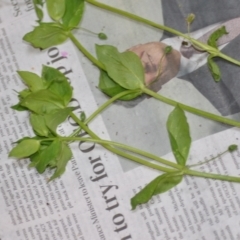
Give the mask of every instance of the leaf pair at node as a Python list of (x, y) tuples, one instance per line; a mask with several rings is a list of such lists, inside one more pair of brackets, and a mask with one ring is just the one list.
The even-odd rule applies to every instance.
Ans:
[[(168, 117), (167, 124), (167, 128), (169, 136), (171, 147), (176, 160), (178, 164), (184, 167), (186, 164), (191, 144), (191, 140), (188, 122), (184, 113), (184, 112), (178, 104)], [(157, 177), (148, 184), (138, 193), (131, 199), (131, 204), (133, 210), (140, 204), (148, 202), (153, 196), (167, 191), (176, 186), (181, 182), (183, 178), (183, 174), (178, 170), (175, 172), (165, 173)]]

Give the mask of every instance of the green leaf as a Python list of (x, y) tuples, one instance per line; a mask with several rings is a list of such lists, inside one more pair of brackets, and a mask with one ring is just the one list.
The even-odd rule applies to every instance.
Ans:
[[(63, 16), (65, 12), (65, 0), (46, 0), (46, 2), (48, 13), (51, 18), (56, 21), (60, 20)], [(66, 2), (71, 1), (73, 0), (66, 0)]]
[(60, 25), (53, 23), (40, 23), (40, 25), (34, 28), (34, 30), (26, 34), (23, 38), (26, 42), (28, 42), (34, 46), (35, 48), (39, 48), (44, 49), (60, 44), (67, 40), (68, 36), (68, 32), (63, 29)]
[(55, 134), (56, 134), (56, 130), (58, 125), (65, 121), (69, 114), (73, 109), (74, 108), (69, 107), (67, 108), (61, 109), (54, 111), (54, 112), (44, 116), (45, 121), (48, 128)]
[(42, 69), (42, 73), (41, 74), (43, 79), (44, 79), (49, 82), (58, 82), (67, 81), (67, 79), (64, 74), (63, 74), (57, 69), (44, 65), (43, 65)]
[(25, 71), (17, 71), (19, 75), (22, 79), (23, 81), (29, 88), (32, 92), (36, 92), (37, 91), (45, 88), (45, 85), (43, 79), (41, 78), (36, 74), (31, 72)]
[(213, 61), (213, 57), (215, 56), (211, 55), (209, 57), (208, 55), (207, 61), (209, 70), (210, 70), (212, 76), (216, 82), (219, 82), (221, 78), (221, 73), (219, 68), (217, 64)]
[(44, 117), (45, 116), (39, 115), (32, 113), (30, 116), (30, 122), (33, 128), (33, 129), (37, 134), (37, 135), (41, 136), (45, 136), (45, 137), (49, 136), (49, 130), (47, 126), (46, 125)]
[(30, 94), (31, 94), (31, 91), (29, 89), (25, 89), (20, 92), (19, 93), (19, 98), (22, 99), (26, 97)]
[[(122, 87), (118, 84), (113, 81), (108, 75), (105, 71), (101, 71), (99, 84), (98, 86), (100, 90), (109, 96), (112, 97), (118, 94), (127, 90), (128, 89), (126, 89)], [(132, 93), (130, 94), (129, 94), (120, 98), (120, 100), (123, 100), (128, 101), (133, 99), (139, 96), (142, 93)]]
[(228, 34), (228, 32), (226, 30), (225, 26), (222, 26), (222, 27), (213, 32), (210, 36), (208, 40), (208, 45), (209, 45), (217, 49), (218, 49), (217, 42), (219, 38), (226, 34)]
[(51, 181), (56, 178), (61, 176), (64, 172), (67, 164), (70, 159), (71, 159), (72, 155), (71, 149), (70, 149), (66, 143), (62, 142), (61, 144), (61, 148), (59, 153), (56, 159), (56, 170), (49, 180), (50, 181)]
[(44, 150), (48, 147), (45, 145), (40, 145), (40, 147), (38, 151), (32, 155), (31, 154), (30, 159), (31, 163), (27, 166), (31, 168), (32, 167), (36, 167), (36, 166), (41, 159), (41, 156), (40, 158), (42, 151), (43, 153), (43, 149)]
[(183, 166), (185, 166), (188, 156), (191, 143), (191, 140), (189, 126), (185, 115), (183, 110), (177, 105), (173, 111), (171, 113), (168, 118), (167, 123), (167, 128), (169, 135), (172, 150), (176, 159), (177, 163)]
[(10, 107), (13, 109), (17, 111), (25, 111), (29, 109), (20, 105), (22, 104), (18, 103)]
[(46, 89), (45, 90), (41, 90), (37, 92), (35, 92), (29, 95), (21, 101), (21, 106), (25, 107), (34, 112), (41, 115), (50, 113), (51, 112), (54, 110), (58, 110), (59, 109), (64, 108), (64, 103), (62, 99), (61, 98), (50, 91)]
[(15, 142), (13, 142), (14, 144), (22, 142), (24, 140), (30, 139), (34, 139), (35, 138), (31, 138), (27, 136), (28, 137), (24, 137), (20, 139), (19, 139)]
[(77, 27), (82, 18), (85, 6), (85, 1), (83, 0), (70, 0), (72, 1), (66, 0), (66, 10), (64, 15), (62, 19), (63, 23), (63, 25), (69, 27), (70, 29), (73, 28)]
[(52, 142), (51, 145), (48, 146), (43, 150), (41, 152), (38, 156), (38, 161), (36, 165), (36, 168), (39, 173), (43, 173), (50, 162), (56, 159), (61, 149), (61, 142), (58, 140), (56, 140)]
[(34, 3), (39, 5), (42, 6), (43, 6), (44, 3), (43, 0), (34, 0)]
[(179, 184), (182, 180), (183, 176), (178, 174), (180, 173), (166, 173), (160, 176), (159, 176), (152, 181), (148, 184), (138, 193), (131, 199), (131, 203), (132, 209), (133, 210), (139, 205), (147, 202), (155, 195), (163, 193), (169, 190)]
[(115, 47), (107, 45), (96, 45), (96, 50), (98, 58), (104, 65), (109, 76), (118, 84), (124, 88), (130, 90), (139, 89), (144, 86), (144, 70), (141, 62), (139, 57), (134, 53), (129, 51), (121, 53), (120, 54)]
[(19, 144), (11, 150), (9, 154), (9, 157), (24, 158), (29, 156), (33, 154), (38, 151), (38, 150), (40, 146), (40, 142), (37, 140), (31, 139), (27, 139), (22, 141)]
[(43, 12), (42, 9), (37, 5), (43, 6), (43, 2), (38, 0), (33, 0), (34, 8), (37, 16), (40, 22), (42, 21), (43, 17)]
[(60, 82), (55, 82), (54, 84), (53, 82), (49, 88), (50, 91), (62, 98), (63, 102), (64, 102), (64, 106), (67, 106), (70, 101), (72, 97), (72, 88), (68, 82), (64, 82), (58, 83)]
[(72, 97), (72, 88), (67, 79), (60, 71), (54, 68), (43, 66), (42, 73), (42, 77), (47, 81), (51, 83), (48, 88), (50, 91), (62, 98), (63, 101), (65, 106), (67, 106), (70, 101)]

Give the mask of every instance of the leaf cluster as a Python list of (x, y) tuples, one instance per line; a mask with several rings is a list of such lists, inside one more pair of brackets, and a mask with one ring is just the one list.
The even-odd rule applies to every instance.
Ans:
[[(10, 151), (9, 156), (19, 158), (29, 157), (31, 161), (30, 167), (36, 167), (37, 171), (40, 173), (44, 172), (47, 167), (56, 168), (56, 171), (50, 180), (60, 176), (64, 172), (66, 164), (70, 159), (72, 155), (71, 151), (66, 142), (61, 141), (57, 139), (58, 135), (56, 131), (59, 124), (60, 124), (66, 120), (72, 110), (68, 105), (72, 97), (72, 88), (64, 75), (56, 69), (47, 66), (43, 66), (41, 76), (31, 72), (25, 71), (18, 71), (19, 75), (28, 88), (25, 89), (18, 93), (19, 102), (11, 108), (21, 111), (26, 110), (30, 112), (30, 122), (34, 131), (36, 136), (32, 138), (24, 138), (18, 141), (16, 146)], [(49, 141), (49, 138), (52, 138), (56, 140)]]

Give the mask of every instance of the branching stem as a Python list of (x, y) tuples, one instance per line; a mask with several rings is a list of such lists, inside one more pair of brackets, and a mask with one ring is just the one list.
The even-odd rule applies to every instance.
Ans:
[(107, 11), (113, 12), (126, 17), (153, 27), (154, 27), (181, 37), (188, 40), (195, 46), (206, 51), (210, 54), (217, 56), (235, 64), (239, 66), (240, 66), (240, 61), (239, 61), (228, 56), (224, 54), (217, 49), (190, 37), (188, 34), (184, 34), (172, 28), (159, 24), (131, 13), (115, 8), (105, 4), (99, 2), (95, 0), (86, 0), (86, 2), (102, 9), (109, 10)]

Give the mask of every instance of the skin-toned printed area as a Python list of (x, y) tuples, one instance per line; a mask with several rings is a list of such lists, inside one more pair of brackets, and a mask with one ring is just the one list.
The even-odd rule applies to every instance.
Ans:
[(137, 54), (140, 58), (142, 62), (145, 72), (145, 84), (152, 90), (156, 92), (160, 90), (162, 85), (166, 83), (174, 77), (176, 76), (179, 71), (180, 65), (180, 53), (176, 50), (173, 49), (168, 53), (165, 52), (167, 45), (163, 43), (159, 42), (153, 42), (151, 43), (141, 44), (133, 47), (128, 50)]

